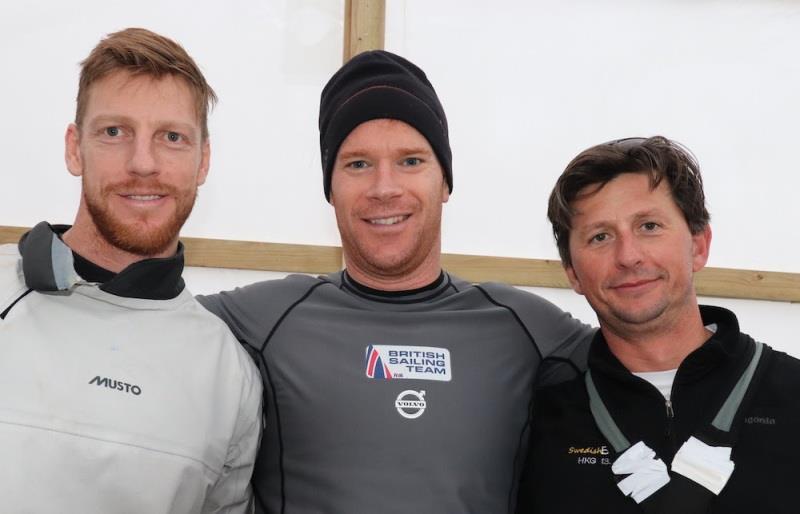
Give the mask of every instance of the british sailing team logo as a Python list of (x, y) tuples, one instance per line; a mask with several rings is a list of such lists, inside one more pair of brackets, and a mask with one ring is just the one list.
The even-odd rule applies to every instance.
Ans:
[(408, 379), (442, 381), (450, 381), (452, 377), (452, 370), (449, 350), (445, 348), (417, 346), (382, 345), (368, 345), (365, 350), (366, 362), (365, 368), (367, 377), (373, 379)]

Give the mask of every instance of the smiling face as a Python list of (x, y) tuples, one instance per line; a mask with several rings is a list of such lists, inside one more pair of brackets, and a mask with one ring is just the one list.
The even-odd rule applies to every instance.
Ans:
[(379, 119), (363, 123), (354, 129), (340, 146), (332, 176), (331, 203), (334, 207), (348, 271), (354, 278), (372, 287), (398, 289), (409, 289), (426, 285), (440, 274), (440, 249), (442, 204), (448, 200), (449, 192), (441, 168), (427, 139), (411, 126), (399, 120)]
[(651, 189), (649, 177), (642, 173), (623, 173), (599, 189), (595, 185), (585, 188), (573, 203), (574, 213), (569, 241), (572, 263), (565, 269), (575, 291), (585, 296), (597, 314), (602, 326), (620, 335), (657, 331), (689, 319), (697, 313), (697, 303), (692, 280), (694, 272), (699, 271), (707, 261), (711, 236), (709, 226), (697, 234), (692, 235), (681, 211), (675, 203), (665, 179), (655, 189)]
[(82, 126), (69, 125), (66, 136), (66, 162), (71, 174), (82, 177), (82, 198), (74, 228), (77, 232), (97, 234), (115, 249), (142, 257), (161, 256), (174, 254), (179, 231), (192, 209), (199, 185), (205, 181), (209, 163), (209, 143), (203, 138), (193, 93), (183, 79), (170, 75), (159, 78), (117, 71), (99, 80), (91, 86)]

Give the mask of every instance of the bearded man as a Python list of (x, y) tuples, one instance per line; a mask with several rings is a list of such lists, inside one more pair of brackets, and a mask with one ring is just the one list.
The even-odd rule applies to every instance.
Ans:
[(82, 180), (82, 194), (74, 226), (38, 224), (17, 245), (0, 246), (0, 402), (0, 492), (4, 512), (73, 513), (241, 513), (252, 509), (249, 483), (259, 438), (261, 384), (255, 366), (225, 326), (197, 303), (183, 285), (183, 248), (177, 238), (209, 169), (208, 107), (216, 97), (190, 56), (176, 42), (143, 29), (125, 29), (102, 40), (82, 64), (75, 122), (67, 128), (65, 157), (68, 171)]

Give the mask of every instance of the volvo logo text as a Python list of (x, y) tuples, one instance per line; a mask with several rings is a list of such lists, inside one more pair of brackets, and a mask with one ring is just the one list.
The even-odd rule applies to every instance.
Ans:
[(418, 392), (413, 390), (405, 390), (398, 395), (395, 404), (398, 413), (405, 418), (410, 419), (415, 419), (421, 416), (424, 412), (426, 408), (426, 402), (424, 398), (425, 394), (424, 390)]

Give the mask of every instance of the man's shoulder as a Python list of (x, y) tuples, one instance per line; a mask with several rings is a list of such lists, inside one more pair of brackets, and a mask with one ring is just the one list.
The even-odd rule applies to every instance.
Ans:
[(800, 391), (800, 359), (780, 350), (777, 350), (765, 344), (765, 347), (769, 349), (770, 354), (770, 365), (769, 375), (776, 383), (794, 387), (796, 392)]
[(498, 282), (486, 282), (473, 285), (478, 288), (494, 302), (505, 303), (520, 307), (535, 308), (546, 306), (557, 308), (556, 306), (541, 296), (507, 284)]
[(196, 298), (200, 303), (208, 308), (209, 304), (217, 300), (223, 300), (227, 303), (234, 303), (248, 305), (258, 304), (262, 309), (274, 304), (281, 304), (294, 301), (317, 286), (326, 283), (325, 277), (317, 277), (305, 275), (293, 274), (281, 279), (266, 280), (257, 282), (231, 290), (209, 295), (198, 295)]
[(230, 371), (247, 382), (255, 381), (258, 373), (250, 357), (226, 324), (218, 317), (206, 309), (194, 298), (188, 290), (184, 290), (176, 299), (167, 302), (177, 301), (174, 309), (170, 309), (176, 315), (162, 317), (165, 335), (174, 334), (174, 338), (187, 337), (192, 340), (194, 345), (202, 345), (206, 351), (210, 351), (228, 360), (231, 365)]
[(4, 270), (9, 267), (16, 266), (21, 258), (17, 244), (2, 244), (0, 247), (0, 266)]
[(559, 307), (541, 296), (506, 284), (494, 282), (489, 282), (474, 285), (484, 293), (489, 301), (497, 305), (510, 309), (525, 324), (532, 327), (565, 325), (573, 329), (590, 330), (588, 326), (581, 323)]
[[(507, 309), (519, 325), (523, 328), (537, 348), (541, 356), (552, 360), (552, 373), (543, 373), (542, 377), (545, 383), (559, 381), (572, 376), (578, 371), (586, 368), (586, 360), (589, 344), (595, 332), (594, 328), (583, 323), (543, 297), (503, 283), (488, 282), (475, 285), (491, 304)], [(568, 373), (562, 373), (561, 368), (567, 369)]]
[(206, 309), (224, 321), (240, 341), (244, 341), (255, 347), (259, 347), (264, 338), (287, 312), (306, 298), (319, 286), (330, 283), (323, 277), (315, 277), (304, 275), (291, 275), (281, 279), (258, 282), (245, 286), (211, 295), (197, 296), (197, 301)]

